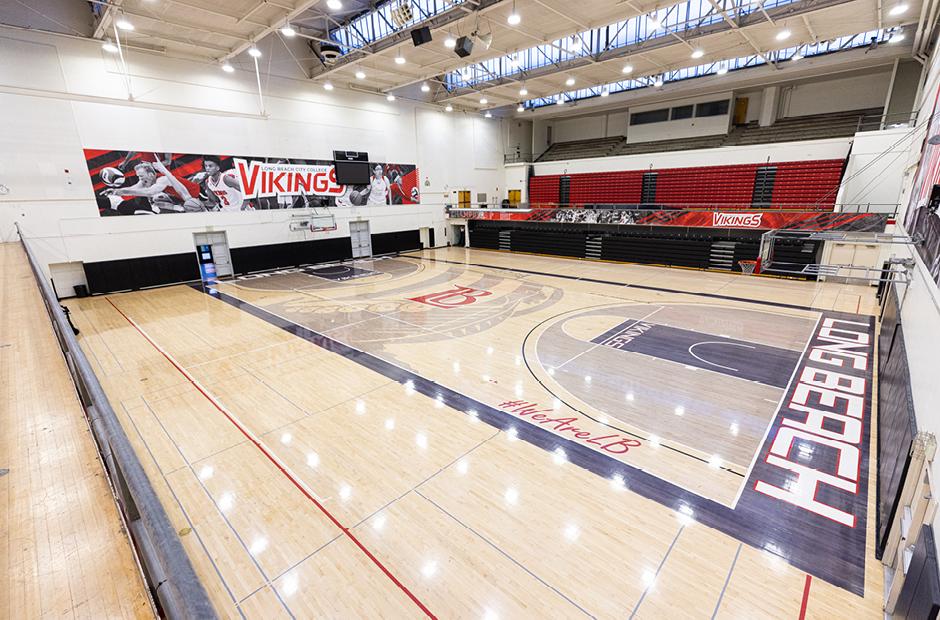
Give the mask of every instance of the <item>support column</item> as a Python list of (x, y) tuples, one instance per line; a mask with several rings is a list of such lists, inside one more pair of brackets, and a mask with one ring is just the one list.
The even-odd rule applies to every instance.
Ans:
[(777, 118), (777, 114), (779, 102), (779, 86), (771, 86), (763, 89), (761, 101), (761, 108), (759, 120), (759, 125), (762, 127), (773, 125)]

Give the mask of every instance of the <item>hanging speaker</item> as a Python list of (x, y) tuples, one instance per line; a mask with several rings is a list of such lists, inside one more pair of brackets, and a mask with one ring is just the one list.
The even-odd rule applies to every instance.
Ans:
[(463, 36), (457, 39), (454, 51), (459, 57), (464, 58), (470, 55), (473, 49), (473, 42), (471, 38), (467, 36)]
[(423, 27), (411, 30), (411, 36), (415, 47), (431, 42), (432, 38), (430, 27)]

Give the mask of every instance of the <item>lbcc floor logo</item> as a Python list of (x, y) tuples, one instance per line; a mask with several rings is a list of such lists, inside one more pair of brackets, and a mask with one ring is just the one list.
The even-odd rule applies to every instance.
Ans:
[(478, 298), (493, 295), (490, 291), (455, 285), (454, 289), (440, 292), (433, 293), (413, 298), (409, 298), (409, 300), (440, 308), (451, 308), (468, 305), (476, 302)]

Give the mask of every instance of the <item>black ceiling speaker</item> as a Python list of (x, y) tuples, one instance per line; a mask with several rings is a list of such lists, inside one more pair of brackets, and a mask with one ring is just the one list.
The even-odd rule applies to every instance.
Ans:
[(432, 37), (430, 28), (426, 26), (427, 27), (417, 28), (410, 31), (414, 46), (419, 46), (432, 41)]
[(473, 40), (468, 36), (463, 36), (457, 39), (454, 51), (459, 57), (464, 58), (470, 55), (473, 49)]

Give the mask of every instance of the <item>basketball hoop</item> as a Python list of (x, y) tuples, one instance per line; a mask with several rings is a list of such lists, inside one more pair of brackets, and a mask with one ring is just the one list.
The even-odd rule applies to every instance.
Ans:
[(335, 231), (337, 227), (334, 215), (311, 215), (309, 222), (309, 228), (310, 232), (320, 232)]
[(758, 261), (754, 260), (739, 260), (738, 265), (740, 266), (741, 270), (744, 275), (754, 275), (756, 267), (757, 267)]

